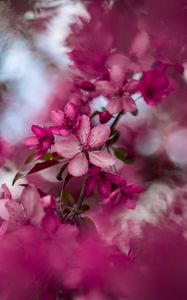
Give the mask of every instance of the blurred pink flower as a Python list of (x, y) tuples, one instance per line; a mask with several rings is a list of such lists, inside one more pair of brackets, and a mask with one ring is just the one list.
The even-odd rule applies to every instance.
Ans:
[(136, 202), (138, 194), (139, 194), (145, 191), (146, 190), (142, 187), (137, 185), (128, 185), (124, 184), (123, 187), (121, 187), (117, 189), (113, 192), (110, 195), (106, 200), (105, 202), (108, 203), (108, 202), (112, 203), (116, 203), (116, 204), (120, 203), (124, 204), (125, 207), (129, 209), (135, 209), (136, 205)]
[(25, 138), (24, 143), (30, 150), (36, 150), (37, 152), (33, 157), (33, 158), (31, 159), (36, 160), (42, 157), (47, 151), (54, 143), (54, 137), (50, 129), (46, 127), (41, 127), (36, 125), (32, 125), (32, 132), (36, 135)]
[(131, 46), (129, 53), (129, 70), (130, 70), (134, 72), (140, 72), (149, 70), (150, 68), (153, 64), (155, 60), (155, 59), (149, 52), (151, 46), (150, 41), (150, 39), (148, 33), (144, 30), (140, 30), (136, 35), (133, 40)]
[(94, 167), (90, 169), (88, 173), (88, 179), (87, 179), (85, 191), (87, 196), (91, 196), (93, 193), (96, 186), (97, 186), (98, 191), (101, 195), (104, 198), (110, 197), (109, 196), (112, 191), (112, 187), (114, 186), (116, 187), (125, 185), (126, 183), (125, 179), (118, 174), (113, 172), (106, 171), (100, 170), (102, 169), (98, 167)]
[(160, 64), (154, 69), (144, 73), (142, 78), (140, 81), (140, 85), (139, 90), (141, 93), (144, 99), (147, 104), (152, 106), (155, 105), (160, 102), (163, 97), (167, 95), (170, 91), (170, 83), (169, 79), (165, 74), (168, 65)]
[(58, 141), (56, 144), (56, 150), (59, 155), (67, 159), (70, 159), (70, 162), (68, 166), (68, 170), (71, 175), (76, 176), (81, 176), (88, 172), (88, 161), (94, 165), (101, 167), (109, 167), (115, 164), (115, 159), (109, 154), (105, 152), (100, 150), (95, 149), (99, 148), (104, 145), (109, 137), (110, 133), (110, 127), (107, 125), (99, 125), (91, 129), (90, 126), (90, 120), (88, 116), (82, 115), (79, 120), (79, 124), (77, 128), (76, 135), (73, 134), (63, 140)]
[(5, 224), (7, 225), (6, 228), (8, 230), (14, 230), (25, 224), (29, 222), (34, 225), (39, 225), (45, 213), (42, 204), (40, 200), (40, 196), (38, 192), (34, 186), (27, 186), (23, 191), (21, 196), (19, 200), (13, 200), (11, 195), (6, 185), (3, 185), (3, 189), (4, 191), (3, 196), (0, 200), (0, 214), (1, 224), (2, 228), (5, 228)]
[(122, 54), (116, 53), (110, 56), (107, 62), (107, 66), (109, 67), (110, 73), (109, 71), (110, 80), (100, 80), (96, 81), (96, 92), (99, 94), (104, 96), (110, 100), (106, 107), (107, 111), (112, 115), (120, 112), (124, 110), (124, 112), (134, 112), (136, 109), (136, 104), (130, 94), (136, 93), (139, 82), (136, 80), (132, 79), (128, 81), (126, 79), (126, 73), (128, 69), (128, 58)]
[(57, 135), (66, 136), (70, 135), (72, 133), (76, 126), (79, 114), (78, 108), (72, 103), (69, 102), (65, 105), (64, 110), (65, 111), (57, 110), (53, 110), (51, 113), (51, 120), (59, 126), (50, 126), (50, 130), (51, 130), (53, 134)]

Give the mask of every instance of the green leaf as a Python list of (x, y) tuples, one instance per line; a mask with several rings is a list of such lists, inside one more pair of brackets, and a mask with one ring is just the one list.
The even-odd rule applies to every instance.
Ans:
[[(63, 158), (61, 157), (55, 152), (51, 153), (52, 152), (48, 152), (44, 154), (39, 160), (43, 161), (56, 160), (54, 161), (58, 160), (60, 160)], [(36, 153), (31, 153), (26, 159), (24, 163), (24, 164), (28, 164), (32, 162), (33, 162), (32, 159), (35, 154)]]
[(46, 169), (55, 165), (59, 163), (59, 161), (53, 160), (48, 160), (50, 161), (46, 161), (39, 163), (38, 163), (27, 172), (22, 172), (22, 173), (20, 172), (16, 173), (16, 174), (13, 180), (12, 185), (14, 185), (16, 181), (20, 179), (20, 178), (24, 178), (26, 176), (40, 171)]
[(88, 204), (82, 204), (81, 209), (80, 207), (81, 212), (84, 212), (89, 210), (89, 208), (90, 208)]
[(31, 161), (32, 163), (32, 159), (35, 154), (34, 152), (30, 154), (29, 154), (24, 163), (25, 165), (30, 163)]
[(116, 142), (118, 139), (120, 135), (118, 131), (116, 130), (112, 130), (109, 138), (107, 141), (107, 145), (111, 145), (115, 143), (116, 143)]
[(27, 172), (24, 172), (20, 173), (22, 172), (17, 172), (12, 182), (12, 187), (16, 182), (16, 181), (20, 179), (25, 177), (27, 174)]
[(69, 206), (73, 206), (75, 202), (73, 197), (70, 192), (64, 189), (63, 192), (63, 197), (62, 195), (64, 203)]
[(120, 160), (127, 164), (130, 164), (134, 162), (134, 161), (133, 157), (131, 157), (126, 149), (120, 148), (114, 148), (114, 152), (116, 157)]

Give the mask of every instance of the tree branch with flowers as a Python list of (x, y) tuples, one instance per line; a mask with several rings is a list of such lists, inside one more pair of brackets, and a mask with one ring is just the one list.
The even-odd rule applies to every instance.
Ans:
[[(183, 80), (183, 63), (173, 63), (170, 58), (163, 55), (159, 47), (154, 46), (162, 41), (151, 41), (152, 37), (138, 14), (139, 10), (133, 13), (128, 1), (118, 1), (112, 4), (108, 1), (83, 1), (90, 18), (80, 18), (76, 24), (72, 24), (71, 31), (66, 41), (69, 48), (68, 54), (71, 61), (68, 71), (68, 99), (63, 105), (59, 103), (59, 108), (51, 108), (47, 124), (35, 124), (31, 126), (32, 135), (25, 138), (22, 144), (31, 151), (26, 159), (26, 170), (15, 175), (12, 184), (18, 184), (20, 178), (26, 178), (47, 169), (54, 180), (47, 192), (42, 189), (39, 182), (23, 184), (23, 190), (19, 199), (14, 199), (7, 186), (3, 184), (0, 206), (0, 235), (2, 239), (2, 253), (0, 248), (0, 261), (5, 270), (2, 291), (8, 296), (2, 299), (39, 299), (49, 300), (58, 299), (92, 300), (120, 299), (135, 299), (124, 282), (130, 273), (129, 269), (136, 264), (136, 256), (130, 245), (128, 250), (111, 241), (104, 233), (106, 229), (113, 232), (113, 225), (109, 221), (114, 220), (116, 211), (118, 215), (124, 211), (135, 210), (140, 197), (144, 197), (148, 185), (146, 180), (130, 180), (121, 169), (134, 164), (138, 158), (128, 149), (119, 143), (124, 134), (122, 126), (126, 127), (128, 115), (136, 119), (140, 110), (138, 102), (142, 100), (144, 104), (153, 109), (175, 93), (178, 87), (178, 82)], [(119, 43), (114, 26), (110, 21), (119, 15), (117, 27), (131, 25), (127, 31), (127, 48), (124, 44), (125, 36)], [(6, 285), (6, 279), (9, 283), (11, 266), (3, 264), (10, 258), (15, 269), (20, 267), (20, 275), (12, 284), (10, 292)], [(120, 8), (123, 3), (125, 7), (123, 18), (120, 18)], [(14, 298), (14, 293), (21, 281), (22, 285)], [(133, 133), (132, 144), (135, 138), (136, 133)], [(104, 107), (101, 98), (105, 101)], [(11, 252), (15, 249), (15, 255)]]

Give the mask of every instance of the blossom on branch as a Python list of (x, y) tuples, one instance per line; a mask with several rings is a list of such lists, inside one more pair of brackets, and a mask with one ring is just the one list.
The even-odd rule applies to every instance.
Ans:
[(81, 176), (87, 173), (89, 166), (88, 162), (99, 167), (110, 167), (115, 164), (115, 158), (111, 155), (101, 150), (100, 151), (100, 147), (104, 145), (108, 139), (110, 134), (110, 130), (109, 126), (104, 124), (99, 125), (91, 129), (90, 124), (90, 120), (88, 116), (82, 115), (80, 118), (76, 133), (77, 134), (72, 134), (65, 139), (58, 141), (55, 146), (58, 154), (64, 158), (71, 160), (68, 165), (68, 170), (71, 175), (76, 176)]
[(54, 143), (54, 137), (50, 129), (46, 127), (42, 127), (35, 125), (33, 125), (31, 129), (35, 136), (32, 136), (25, 138), (24, 143), (30, 150), (34, 150), (38, 152), (33, 156), (33, 158), (31, 159), (36, 160), (42, 157), (51, 147)]

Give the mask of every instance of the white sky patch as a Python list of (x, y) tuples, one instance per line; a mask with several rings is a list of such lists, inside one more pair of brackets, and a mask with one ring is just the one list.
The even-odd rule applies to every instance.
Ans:
[(6, 52), (4, 53), (4, 57), (2, 61), (0, 73), (0, 81), (8, 81), (10, 84), (9, 99), (8, 107), (1, 119), (1, 135), (13, 143), (19, 142), (29, 130), (29, 126), (37, 113), (43, 108), (45, 107), (48, 96), (52, 87), (49, 81), (46, 68), (42, 61), (37, 58), (29, 48), (29, 46), (21, 38), (13, 39)]
[[(57, 14), (48, 25), (48, 32), (40, 34), (34, 36), (34, 47), (39, 50), (40, 55), (38, 55), (31, 50), (31, 47), (27, 41), (20, 36), (14, 37), (9, 33), (10, 44), (1, 56), (0, 75), (0, 81), (4, 82), (8, 82), (10, 87), (6, 101), (8, 101), (7, 109), (1, 118), (0, 125), (0, 135), (12, 143), (20, 142), (29, 133), (31, 124), (36, 120), (37, 115), (45, 109), (47, 105), (47, 101), (53, 89), (55, 78), (49, 71), (47, 66), (48, 62), (45, 61), (46, 57), (51, 62), (55, 63), (60, 71), (62, 71), (67, 68), (69, 61), (64, 44), (69, 31), (69, 24), (79, 15), (85, 13), (83, 7), (79, 2), (69, 1), (63, 1), (63, 6), (59, 6)], [(0, 47), (4, 37), (0, 35)], [(31, 14), (25, 16), (32, 18)], [(43, 59), (42, 53), (44, 55), (45, 59)], [(40, 122), (38, 119), (37, 121), (38, 125)]]
[[(67, 48), (65, 44), (65, 40), (70, 32), (70, 28), (69, 25), (74, 22), (78, 22), (78, 16), (83, 16), (88, 18), (88, 14), (80, 2), (68, 0), (69, 1), (58, 1), (64, 5), (59, 6), (56, 16), (49, 22), (48, 27), (47, 34), (36, 34), (35, 39), (35, 46), (50, 57), (51, 60), (61, 69), (67, 68), (70, 61), (67, 54)], [(24, 16), (28, 19), (32, 19), (35, 16), (30, 12)]]

